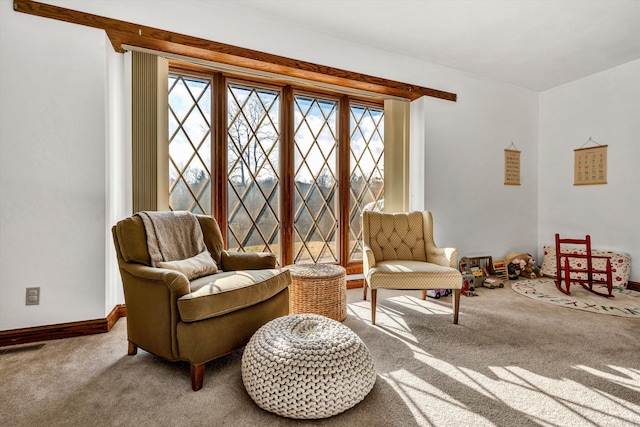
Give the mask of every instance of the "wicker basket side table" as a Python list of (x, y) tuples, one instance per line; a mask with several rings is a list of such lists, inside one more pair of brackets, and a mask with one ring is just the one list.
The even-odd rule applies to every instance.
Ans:
[(322, 264), (296, 264), (288, 267), (293, 281), (289, 287), (289, 314), (309, 313), (322, 315), (338, 321), (343, 321), (346, 317), (346, 272), (344, 268), (336, 265)]

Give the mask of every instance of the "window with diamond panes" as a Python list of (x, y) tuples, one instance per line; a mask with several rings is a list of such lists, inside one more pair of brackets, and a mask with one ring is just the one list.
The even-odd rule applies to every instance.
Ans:
[(169, 205), (171, 210), (186, 210), (198, 214), (211, 214), (211, 91), (211, 79), (199, 78), (170, 74), (168, 81), (168, 102), (169, 106), (168, 123), (169, 147)]
[[(383, 144), (384, 122), (382, 105), (323, 93), (296, 92), (296, 88), (241, 80), (226, 81), (220, 74), (212, 73), (209, 78), (201, 77), (202, 70), (186, 71), (181, 67), (169, 75), (169, 136), (170, 208), (211, 215), (215, 206), (217, 218), (226, 239), (226, 248), (232, 251), (269, 251), (275, 254), (280, 265), (295, 263), (338, 263), (357, 272), (362, 258), (361, 237), (361, 214), (363, 209), (380, 209), (383, 202)], [(226, 106), (226, 111), (212, 111), (213, 105)], [(226, 123), (215, 122), (217, 116)], [(214, 169), (223, 171), (212, 176)], [(221, 133), (212, 133), (221, 126)], [(288, 113), (281, 117), (281, 110)]]
[(352, 105), (350, 109), (350, 180), (349, 257), (351, 261), (362, 260), (362, 210), (382, 211), (384, 201), (383, 197), (384, 191), (383, 181), (384, 175), (384, 161), (383, 157), (384, 145), (384, 109), (366, 106)]
[(279, 164), (280, 146), (279, 114), (280, 110), (280, 94), (278, 90), (267, 89), (236, 84), (230, 84), (227, 90), (227, 213), (227, 240), (229, 251), (270, 251), (280, 258), (279, 244), (280, 240), (279, 200), (280, 168)]
[(334, 263), (339, 261), (339, 254), (337, 250), (338, 234), (338, 198), (337, 164), (338, 148), (337, 125), (338, 101), (298, 95), (294, 98), (294, 220), (294, 262)]

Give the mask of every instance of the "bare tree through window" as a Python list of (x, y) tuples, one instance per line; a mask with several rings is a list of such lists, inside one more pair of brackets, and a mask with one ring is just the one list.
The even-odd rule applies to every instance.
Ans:
[(175, 75), (169, 75), (169, 113), (168, 117), (169, 135), (169, 205), (172, 210), (185, 210), (201, 214), (211, 214), (211, 137), (211, 81), (206, 79)]
[(351, 133), (350, 142), (350, 225), (349, 229), (350, 241), (349, 252), (350, 260), (362, 260), (362, 211), (367, 209), (372, 210), (381, 210), (384, 202), (384, 160), (383, 156), (384, 148), (384, 111), (380, 108), (361, 105), (353, 105), (350, 110), (350, 129)]
[(337, 132), (338, 102), (334, 100), (324, 99), (303, 95), (295, 95), (294, 100), (294, 186), (295, 190), (294, 207), (294, 221), (295, 241), (294, 256), (295, 262), (340, 262), (337, 250), (339, 206), (337, 172), (338, 141)]
[(279, 127), (280, 95), (279, 91), (233, 84), (228, 87), (227, 107), (228, 122), (227, 126), (228, 140), (228, 167), (227, 171), (228, 189), (227, 203), (228, 207), (228, 245), (230, 250), (253, 251), (269, 251), (279, 255), (279, 146), (280, 140)]

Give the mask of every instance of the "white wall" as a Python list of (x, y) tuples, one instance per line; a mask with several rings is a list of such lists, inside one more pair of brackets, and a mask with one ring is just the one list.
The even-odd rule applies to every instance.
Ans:
[[(11, 1), (0, 2), (0, 315), (0, 330), (101, 318), (105, 317), (105, 93), (105, 37), (100, 31), (13, 12)], [(41, 287), (41, 300), (38, 306), (25, 306), (25, 287)]]
[(106, 217), (105, 242), (105, 312), (109, 313), (116, 305), (124, 303), (124, 295), (110, 226), (132, 213), (132, 204), (131, 189), (132, 185), (131, 172), (131, 150), (126, 148), (131, 147), (131, 120), (126, 118), (131, 117), (131, 106), (130, 97), (124, 94), (131, 94), (130, 74), (125, 73), (125, 68), (130, 69), (130, 53), (123, 55), (115, 52), (105, 33), (106, 83), (106, 110), (105, 165), (106, 170), (105, 185)]
[[(424, 166), (425, 170), (425, 208), (433, 211), (436, 243), (441, 246), (455, 246), (460, 256), (490, 255), (499, 260), (510, 252), (535, 254), (537, 243), (537, 164), (538, 95), (533, 92), (483, 80), (468, 78), (454, 81), (459, 100), (455, 103), (444, 103), (434, 99), (424, 99), (427, 104), (424, 120), (426, 129)], [(504, 186), (504, 151), (513, 142), (521, 152), (521, 186)]]
[[(631, 281), (640, 281), (640, 271), (632, 269), (640, 259), (640, 227), (638, 223), (638, 212), (640, 208), (640, 176), (638, 172), (640, 157), (640, 59), (632, 62), (544, 92), (540, 96), (540, 180), (539, 248), (553, 243), (555, 233), (568, 237), (581, 237), (590, 233), (594, 247), (622, 251), (630, 254), (632, 261)], [(574, 149), (582, 147), (590, 137), (599, 143), (608, 145), (608, 173), (606, 185), (573, 186)]]

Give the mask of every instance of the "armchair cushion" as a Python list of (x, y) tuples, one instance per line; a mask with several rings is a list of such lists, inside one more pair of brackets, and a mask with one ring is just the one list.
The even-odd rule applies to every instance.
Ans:
[(217, 265), (221, 268), (221, 255), (223, 244), (223, 242), (220, 229), (218, 224), (212, 217), (204, 215), (196, 215), (203, 232), (205, 244)]
[(378, 261), (375, 267), (371, 268), (367, 273), (367, 281), (372, 289), (382, 288), (399, 289), (461, 289), (462, 283), (460, 272), (454, 268), (426, 262), (408, 260)]
[(183, 322), (193, 322), (223, 315), (267, 300), (289, 286), (291, 279), (289, 271), (285, 269), (269, 269), (265, 270), (227, 271), (193, 280), (190, 284), (191, 292), (179, 298), (177, 302), (180, 317)]
[(160, 262), (156, 263), (156, 267), (174, 270), (182, 273), (190, 280), (217, 273), (218, 269), (216, 263), (207, 249), (197, 255), (183, 260)]
[(397, 214), (387, 214), (371, 212), (367, 212), (369, 220), (368, 225), (369, 229), (368, 242), (376, 261), (380, 260), (409, 259), (423, 261), (427, 261), (426, 249), (424, 237), (423, 217), (421, 212), (416, 212)]
[(225, 271), (250, 270), (263, 269), (272, 269), (276, 267), (276, 258), (274, 254), (266, 252), (234, 252), (222, 251), (221, 260), (221, 269)]
[(139, 216), (132, 216), (118, 222), (114, 232), (117, 234), (117, 243), (124, 262), (141, 264), (150, 266), (151, 262), (147, 246), (146, 235), (142, 220)]

